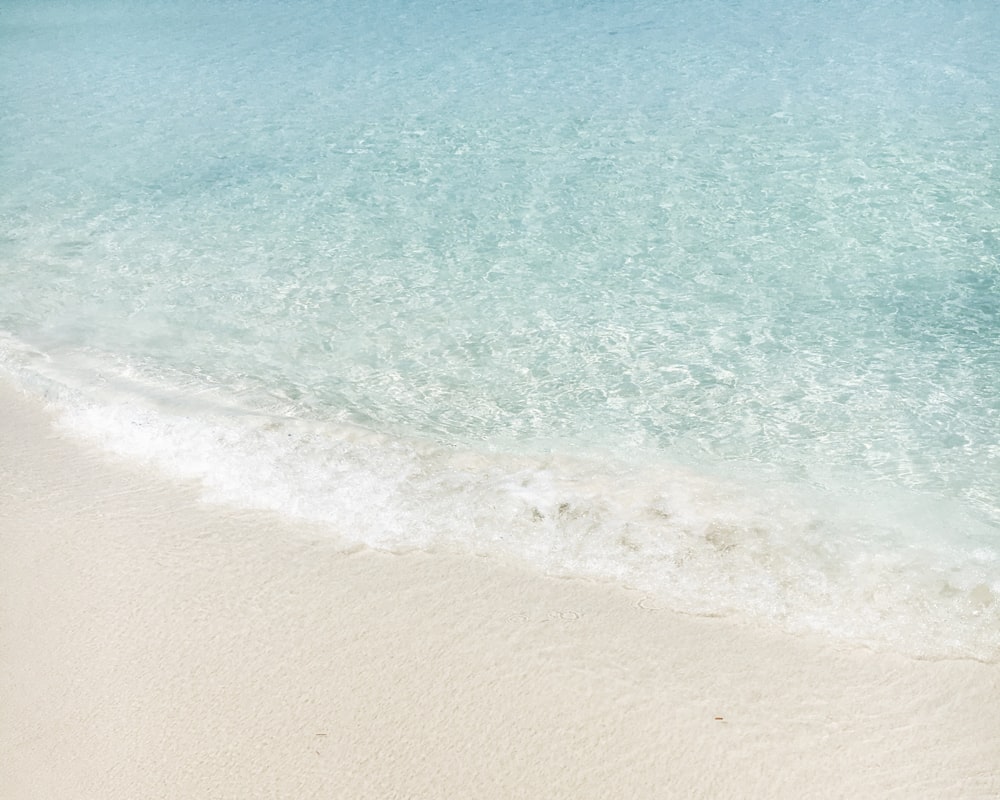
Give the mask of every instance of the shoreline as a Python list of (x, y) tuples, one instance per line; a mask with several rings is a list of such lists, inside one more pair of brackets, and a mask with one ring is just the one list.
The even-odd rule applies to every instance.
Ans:
[(922, 661), (725, 619), (690, 617), (655, 608), (643, 595), (608, 584), (545, 577), (499, 560), (416, 552), (399, 556), (366, 549), (344, 553), (315, 526), (200, 502), (197, 492), (54, 431), (41, 405), (0, 381), (0, 751), (2, 800), (34, 798), (471, 797), (991, 797), (1000, 793), (1000, 664), (961, 660)]

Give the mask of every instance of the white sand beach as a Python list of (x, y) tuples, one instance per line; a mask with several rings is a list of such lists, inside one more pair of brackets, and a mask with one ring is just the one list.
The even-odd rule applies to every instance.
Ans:
[(3, 800), (207, 798), (983, 798), (1000, 796), (1000, 665), (967, 661), (925, 661), (812, 638), (797, 638), (747, 622), (680, 616), (659, 608), (648, 597), (610, 585), (544, 577), (492, 559), (421, 553), (340, 552), (325, 531), (258, 513), (205, 505), (193, 487), (181, 487), (66, 437), (33, 400), (0, 386), (0, 796)]

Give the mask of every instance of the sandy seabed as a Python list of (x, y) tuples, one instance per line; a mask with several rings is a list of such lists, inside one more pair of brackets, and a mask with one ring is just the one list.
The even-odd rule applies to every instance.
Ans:
[(194, 487), (176, 485), (139, 466), (120, 462), (61, 433), (41, 405), (5, 385), (0, 387), (0, 796), (3, 800), (339, 798), (1000, 798), (1000, 665), (963, 660), (922, 661), (813, 638), (794, 637), (752, 623), (678, 615), (657, 607), (651, 598), (610, 585), (545, 577), (493, 559), (426, 553), (345, 552), (323, 530), (268, 515), (205, 505)]

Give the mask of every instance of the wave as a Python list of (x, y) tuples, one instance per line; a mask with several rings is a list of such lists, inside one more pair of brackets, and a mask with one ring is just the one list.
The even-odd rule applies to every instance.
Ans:
[(927, 658), (963, 657), (990, 661), (1000, 659), (1000, 547), (996, 527), (957, 502), (879, 484), (819, 486), (793, 482), (758, 465), (697, 463), (674, 455), (587, 450), (559, 442), (519, 449), (487, 443), (460, 444), (310, 416), (263, 401), (252, 402), (184, 375), (160, 373), (92, 352), (43, 353), (12, 337), (0, 338), (0, 365), (21, 387), (44, 398), (57, 412), (58, 426), (120, 456), (150, 464), (172, 478), (198, 482), (206, 502), (266, 510), (322, 524), (345, 549), (365, 546), (397, 552), (415, 549), (471, 553), (518, 560), (548, 574), (611, 581), (648, 593), (660, 604), (680, 612), (705, 615), (739, 615), (765, 621), (795, 633), (816, 633)]

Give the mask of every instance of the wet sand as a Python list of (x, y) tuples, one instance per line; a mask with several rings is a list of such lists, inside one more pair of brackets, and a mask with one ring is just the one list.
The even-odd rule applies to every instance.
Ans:
[(3, 800), (154, 798), (832, 798), (836, 797), (983, 798), (1000, 795), (1000, 665), (963, 660), (931, 662), (783, 633), (746, 621), (689, 617), (660, 609), (650, 598), (612, 585), (545, 577), (494, 559), (427, 553), (342, 552), (328, 531), (258, 513), (205, 505), (194, 487), (174, 484), (138, 465), (125, 464), (61, 433), (39, 405), (5, 385), (0, 386), (0, 784)]

